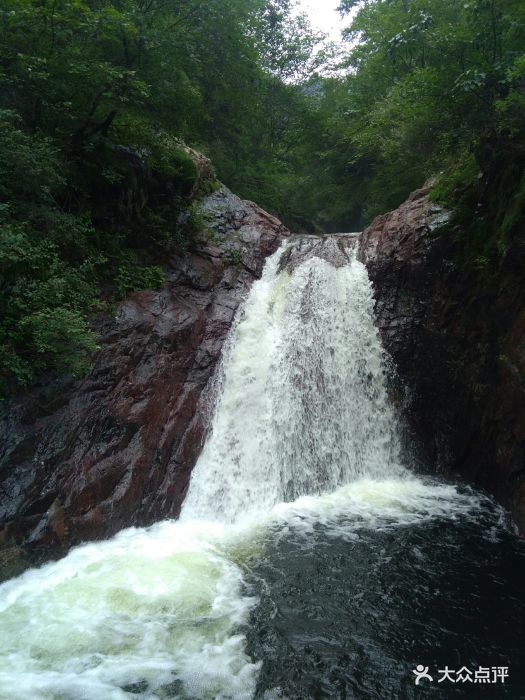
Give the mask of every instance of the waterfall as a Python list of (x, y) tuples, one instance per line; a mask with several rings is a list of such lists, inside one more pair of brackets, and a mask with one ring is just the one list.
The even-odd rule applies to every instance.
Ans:
[(182, 519), (215, 518), (233, 521), (240, 515), (256, 509), (265, 512), (281, 501), (291, 501), (300, 496), (328, 491), (361, 477), (382, 478), (402, 474), (396, 425), (385, 387), (386, 358), (374, 324), (372, 291), (366, 268), (357, 260), (355, 249), (351, 251), (349, 264), (337, 267), (317, 256), (307, 258), (291, 273), (279, 265), (293, 241), (279, 250), (269, 259), (261, 279), (255, 283), (230, 339), (229, 350), (223, 363), (218, 393), (219, 397), (210, 436), (194, 470), (182, 513)]
[(348, 242), (333, 238), (289, 241), (268, 260), (263, 276), (252, 287), (232, 329), (216, 381), (216, 405), (209, 437), (193, 473), (180, 520), (162, 522), (148, 528), (129, 528), (108, 541), (78, 546), (61, 560), (30, 571), (0, 586), (0, 621), (3, 653), (0, 659), (0, 700), (103, 700), (155, 699), (248, 700), (254, 697), (261, 663), (247, 655), (245, 635), (257, 598), (245, 588), (244, 565), (261, 555), (267, 532), (299, 533), (307, 539), (321, 527), (327, 536), (352, 539), (362, 529), (385, 529), (471, 513), (477, 502), (451, 485), (429, 483), (416, 478), (401, 466), (397, 426), (386, 392), (387, 360), (374, 325), (372, 292), (366, 271)]

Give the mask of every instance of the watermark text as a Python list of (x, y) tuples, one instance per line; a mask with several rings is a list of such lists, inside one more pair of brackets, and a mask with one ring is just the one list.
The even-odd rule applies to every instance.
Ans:
[(489, 684), (505, 683), (509, 676), (509, 667), (500, 666), (494, 667), (484, 667), (480, 666), (474, 669), (463, 666), (458, 670), (447, 667), (443, 668), (431, 673), (429, 667), (420, 664), (412, 671), (415, 676), (415, 686), (425, 682), (434, 682), (441, 683), (445, 682), (458, 683)]

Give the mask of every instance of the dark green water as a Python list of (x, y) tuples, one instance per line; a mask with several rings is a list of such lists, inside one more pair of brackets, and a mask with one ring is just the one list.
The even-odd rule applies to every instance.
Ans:
[[(261, 279), (254, 284), (230, 340), (211, 432), (195, 467), (180, 519), (123, 531), (109, 540), (77, 547), (62, 559), (0, 585), (0, 700), (304, 700), (525, 699), (525, 545), (507, 528), (503, 511), (488, 498), (464, 485), (414, 475), (406, 466), (412, 459), (402, 454), (396, 415), (388, 399), (386, 378), (389, 365), (374, 324), (372, 288), (365, 268), (353, 254), (338, 268), (328, 262), (340, 250), (338, 241), (328, 236), (317, 253), (290, 272), (279, 271), (280, 251), (270, 258)], [(439, 681), (445, 668), (472, 674), (466, 682)], [(432, 675), (416, 687), (413, 670), (420, 665)], [(472, 683), (479, 669), (488, 671), (490, 683)], [(509, 669), (505, 685), (492, 675), (492, 669)]]
[[(346, 699), (477, 698), (525, 698), (525, 544), (501, 524), (501, 512), (487, 500), (476, 517), (445, 518), (408, 525), (380, 524), (377, 529), (362, 528), (351, 536), (319, 525), (310, 533), (289, 529), (283, 534), (276, 529), (267, 537), (265, 556), (254, 565), (249, 582), (262, 601), (252, 615), (248, 643), (251, 656), (262, 661), (256, 697), (264, 698), (266, 692), (292, 700), (336, 698)], [(475, 672), (480, 667), (509, 667), (509, 678), (503, 683), (437, 682), (445, 666), (458, 672), (463, 666)], [(429, 667), (433, 682), (423, 679), (417, 688), (413, 670), (419, 663)]]

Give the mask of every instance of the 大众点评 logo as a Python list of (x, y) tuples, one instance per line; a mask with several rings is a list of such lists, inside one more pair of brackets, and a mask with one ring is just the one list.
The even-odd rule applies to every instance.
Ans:
[[(504, 683), (509, 676), (509, 667), (484, 667), (480, 666), (476, 669), (472, 670), (464, 666), (458, 670), (452, 669), (447, 666), (437, 671), (436, 683), (442, 683), (446, 681), (454, 683), (464, 683), (485, 684)], [(429, 667), (420, 664), (412, 671), (415, 676), (415, 685), (419, 685), (423, 681), (434, 682), (434, 677), (431, 675)]]

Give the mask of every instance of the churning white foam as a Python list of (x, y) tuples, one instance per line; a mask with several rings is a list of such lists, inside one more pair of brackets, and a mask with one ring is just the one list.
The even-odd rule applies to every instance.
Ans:
[(372, 292), (365, 268), (354, 258), (349, 265), (337, 269), (319, 257), (306, 260), (291, 273), (279, 270), (280, 250), (268, 260), (262, 279), (254, 284), (229, 340), (218, 384), (218, 400), (210, 436), (194, 471), (180, 522), (163, 522), (147, 529), (127, 529), (109, 541), (78, 547), (62, 560), (31, 571), (0, 586), (0, 628), (2, 632), (2, 654), (0, 658), (0, 699), (5, 700), (102, 700), (183, 698), (205, 700), (247, 700), (255, 694), (259, 666), (246, 655), (244, 634), (255, 600), (247, 594), (243, 585), (243, 564), (264, 548), (265, 532), (298, 533), (307, 537), (320, 527), (333, 536), (354, 538), (361, 528), (390, 528), (432, 519), (465, 516), (480, 505), (472, 495), (461, 495), (454, 486), (424, 483), (409, 474), (400, 464), (396, 422), (385, 389), (386, 360), (374, 325)]
[(26, 573), (1, 587), (0, 624), (2, 631), (2, 655), (0, 661), (0, 696), (6, 700), (47, 698), (99, 700), (141, 697), (247, 698), (252, 696), (258, 667), (244, 653), (244, 637), (237, 631), (245, 624), (254, 601), (242, 592), (242, 570), (221, 551), (227, 536), (220, 526), (201, 522), (186, 524), (164, 522), (147, 529), (127, 529), (109, 541), (76, 548), (63, 560)]
[(202, 521), (161, 523), (146, 529), (128, 529), (106, 542), (78, 547), (62, 560), (31, 571), (0, 586), (0, 627), (2, 631), (2, 655), (0, 659), (0, 699), (7, 700), (112, 700), (182, 698), (205, 700), (247, 700), (254, 696), (260, 666), (246, 655), (244, 633), (255, 601), (243, 589), (243, 562), (261, 553), (266, 533), (278, 531), (280, 538), (293, 534), (308, 537), (320, 526), (324, 534), (355, 540), (362, 528), (390, 528), (443, 518), (455, 518), (473, 513), (480, 504), (471, 494), (461, 495), (452, 485), (427, 485), (417, 479), (377, 481), (364, 478), (321, 496), (303, 496), (294, 502), (278, 504), (264, 516), (248, 514), (236, 524)]

